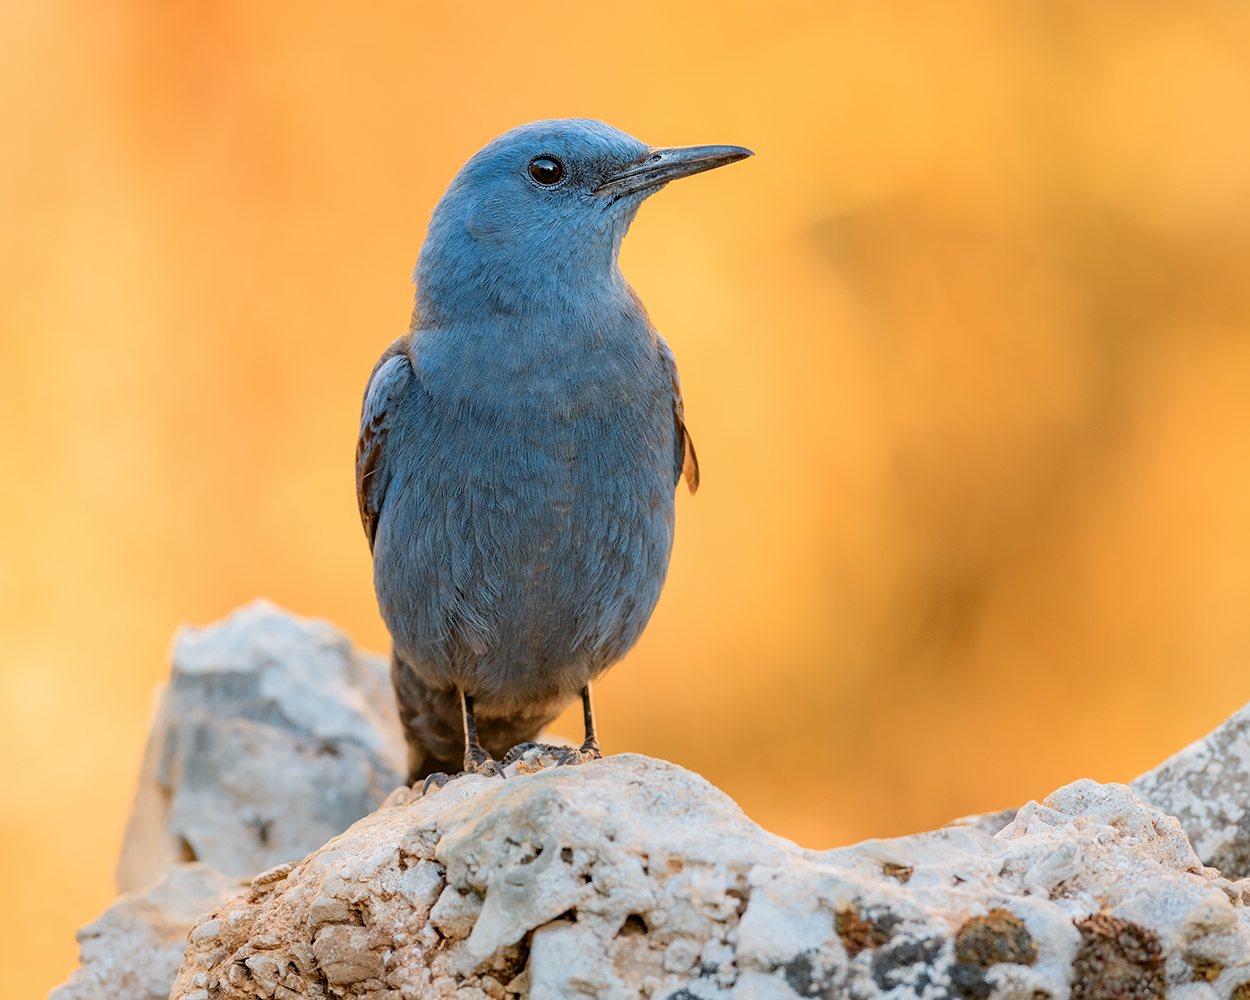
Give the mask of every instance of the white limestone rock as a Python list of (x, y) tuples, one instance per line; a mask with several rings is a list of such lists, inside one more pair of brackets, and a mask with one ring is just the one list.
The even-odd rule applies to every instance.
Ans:
[(792, 1000), (796, 997), (997, 1000), (1227, 999), (1250, 989), (1250, 915), (1237, 888), (1201, 864), (1177, 823), (1121, 786), (1079, 781), (1027, 806), (995, 837), (968, 825), (822, 852), (806, 851), (757, 827), (729, 798), (698, 776), (665, 762), (628, 754), (573, 768), (549, 768), (503, 780), (465, 777), (422, 799), (406, 789), (305, 860), (259, 877), (250, 893), (221, 906), (195, 929), (170, 1000), (366, 996), (376, 1000), (637, 997), (709, 1000)]
[(164, 1000), (183, 959), (188, 933), (198, 917), (226, 900), (245, 891), (247, 887), (202, 863), (172, 865), (158, 884), (144, 893), (124, 893), (95, 921), (77, 931), (81, 964), (68, 981), (51, 992), (50, 1000)]
[(388, 664), (378, 656), (356, 650), (344, 635), (324, 621), (297, 617), (259, 599), (209, 627), (180, 629), (173, 646), (171, 673), (150, 738), (117, 873), (119, 892), (146, 888), (174, 861), (196, 859), (232, 876), (247, 877), (281, 862), (300, 859), (377, 807), (402, 780), (406, 769), (406, 749), (395, 706)]
[(1133, 781), (1130, 786), (1137, 795), (1178, 819), (1202, 861), (1232, 880), (1250, 877), (1250, 709), (1249, 705), (1235, 713), (1213, 731)]
[[(1250, 1000), (1250, 880), (1233, 884), (1202, 861), (1238, 877), (1250, 866), (1250, 707), (1133, 784), (1132, 789), (1080, 780), (1020, 809), (964, 818), (941, 830), (821, 852), (807, 851), (762, 830), (703, 778), (662, 762), (629, 754), (574, 768), (552, 768), (555, 756), (531, 753), (508, 767), (509, 780), (464, 777), (425, 798), (399, 785), (407, 756), (384, 660), (360, 652), (327, 623), (296, 618), (261, 600), (208, 628), (183, 630), (175, 642), (171, 682), (161, 698), (118, 871), (119, 888), (132, 891), (80, 933), (83, 966), (51, 1000), (144, 1000), (168, 994), (176, 1000), (364, 996), (377, 1000), (593, 997), (668, 1000), (876, 1000), (1195, 1000)], [(198, 864), (168, 866), (192, 854), (229, 874)], [(236, 878), (265, 869), (240, 896)]]
[(1018, 810), (1013, 808), (993, 812), (963, 816), (951, 821), (946, 826), (951, 827), (959, 826), (966, 827), (974, 827), (991, 836), (995, 835), (1015, 819)]

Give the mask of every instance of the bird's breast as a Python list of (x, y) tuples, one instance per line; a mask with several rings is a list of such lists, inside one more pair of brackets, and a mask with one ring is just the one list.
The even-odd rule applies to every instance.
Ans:
[(462, 442), (474, 453), (488, 453), (497, 465), (474, 468), (481, 475), (550, 460), (566, 464), (589, 463), (588, 473), (599, 473), (599, 460), (647, 465), (664, 448), (672, 431), (671, 382), (662, 364), (657, 337), (643, 316), (617, 316), (614, 321), (551, 317), (543, 324), (500, 325), (487, 330), (422, 331), (416, 342), (416, 372), (426, 403), (434, 409), (444, 433)]
[(413, 352), (414, 382), (390, 445), (397, 470), (384, 507), (374, 552), (380, 602), (395, 640), (418, 661), (452, 668), (465, 657), (535, 669), (537, 664), (610, 663), (634, 642), (660, 594), (673, 538), (673, 460), (675, 431), (671, 379), (651, 329), (577, 329), (558, 337), (491, 338), (420, 334)]

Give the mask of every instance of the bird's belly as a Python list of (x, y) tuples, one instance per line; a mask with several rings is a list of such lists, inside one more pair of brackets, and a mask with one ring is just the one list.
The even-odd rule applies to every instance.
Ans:
[(437, 686), (463, 685), (489, 712), (537, 700), (567, 698), (626, 652), (639, 637), (660, 595), (673, 538), (672, 424), (627, 411), (577, 420), (530, 414), (526, 420), (507, 425), (460, 415), (441, 429), (425, 426), (403, 438), (401, 474), (387, 495), (374, 552), (378, 599), (398, 652), (427, 682)]

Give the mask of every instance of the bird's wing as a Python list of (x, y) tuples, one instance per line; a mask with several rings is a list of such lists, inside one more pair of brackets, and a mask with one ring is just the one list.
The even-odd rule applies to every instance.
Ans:
[(387, 461), (387, 438), (395, 421), (399, 404), (413, 379), (413, 370), (410, 358), (411, 334), (406, 334), (393, 342), (374, 367), (364, 395), (356, 457), (356, 480), (358, 504), (363, 526), (372, 550), (382, 509), (391, 480), (392, 470)]
[(671, 379), (673, 408), (675, 427), (674, 454), (674, 485), (678, 484), (684, 474), (689, 491), (693, 495), (698, 489), (700, 478), (697, 456), (693, 442), (685, 423), (683, 401), (678, 370), (673, 352), (663, 337), (657, 335), (662, 358), (666, 364)]

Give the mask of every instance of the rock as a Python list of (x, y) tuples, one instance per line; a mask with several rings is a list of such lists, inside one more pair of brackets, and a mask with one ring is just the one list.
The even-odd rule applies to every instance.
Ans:
[[(366, 996), (379, 1000), (595, 997), (667, 1000), (793, 1000), (797, 997), (904, 1000), (1248, 1000), (1250, 993), (1250, 879), (1234, 884), (1203, 861), (1239, 877), (1250, 864), (1248, 709), (1129, 787), (1080, 780), (1020, 809), (958, 819), (942, 830), (822, 852), (807, 851), (762, 830), (707, 781), (670, 764), (628, 754), (573, 768), (553, 768), (557, 756), (533, 751), (508, 767), (509, 780), (464, 777), (425, 797), (399, 784), (407, 755), (384, 660), (356, 651), (334, 628), (255, 602), (214, 627), (182, 630), (175, 643), (171, 681), (160, 700), (118, 872), (119, 887), (132, 890), (80, 934), (83, 966), (52, 1000), (138, 1000), (167, 995), (185, 1000)], [(236, 877), (259, 871), (242, 894)]]
[(183, 958), (188, 934), (197, 918), (231, 897), (245, 891), (247, 887), (201, 863), (173, 865), (157, 885), (144, 893), (124, 893), (98, 920), (78, 930), (81, 966), (67, 983), (51, 991), (50, 1000), (165, 1000)]
[(1135, 794), (1178, 819), (1202, 861), (1232, 880), (1250, 877), (1250, 708), (1248, 704), (1206, 736), (1190, 745), (1152, 770), (1136, 778), (1130, 785)]
[(161, 697), (117, 871), (119, 892), (150, 886), (172, 861), (200, 860), (232, 876), (243, 877), (304, 856), (376, 808), (402, 780), (406, 766), (406, 749), (395, 706), (388, 665), (382, 658), (355, 650), (348, 639), (326, 622), (294, 616), (260, 599), (207, 628), (183, 627), (174, 641), (170, 682)]
[(974, 827), (991, 836), (995, 835), (1015, 819), (1018, 809), (1012, 808), (989, 813), (971, 815), (958, 818), (949, 822), (948, 827), (962, 826), (967, 827)]
[(1121, 786), (1080, 780), (1026, 806), (994, 837), (972, 824), (823, 852), (806, 851), (757, 827), (730, 799), (698, 776), (665, 762), (628, 754), (573, 768), (544, 768), (503, 780), (465, 777), (422, 799), (406, 789), (304, 860), (256, 880), (248, 895), (228, 901), (199, 924), (170, 995), (173, 1000), (363, 996), (401, 1000), (453, 996), (458, 1000), (573, 997), (780, 1000), (807, 997), (1053, 1000), (1215, 1000), (1250, 991), (1250, 914), (1237, 887), (1200, 863), (1178, 823)]

